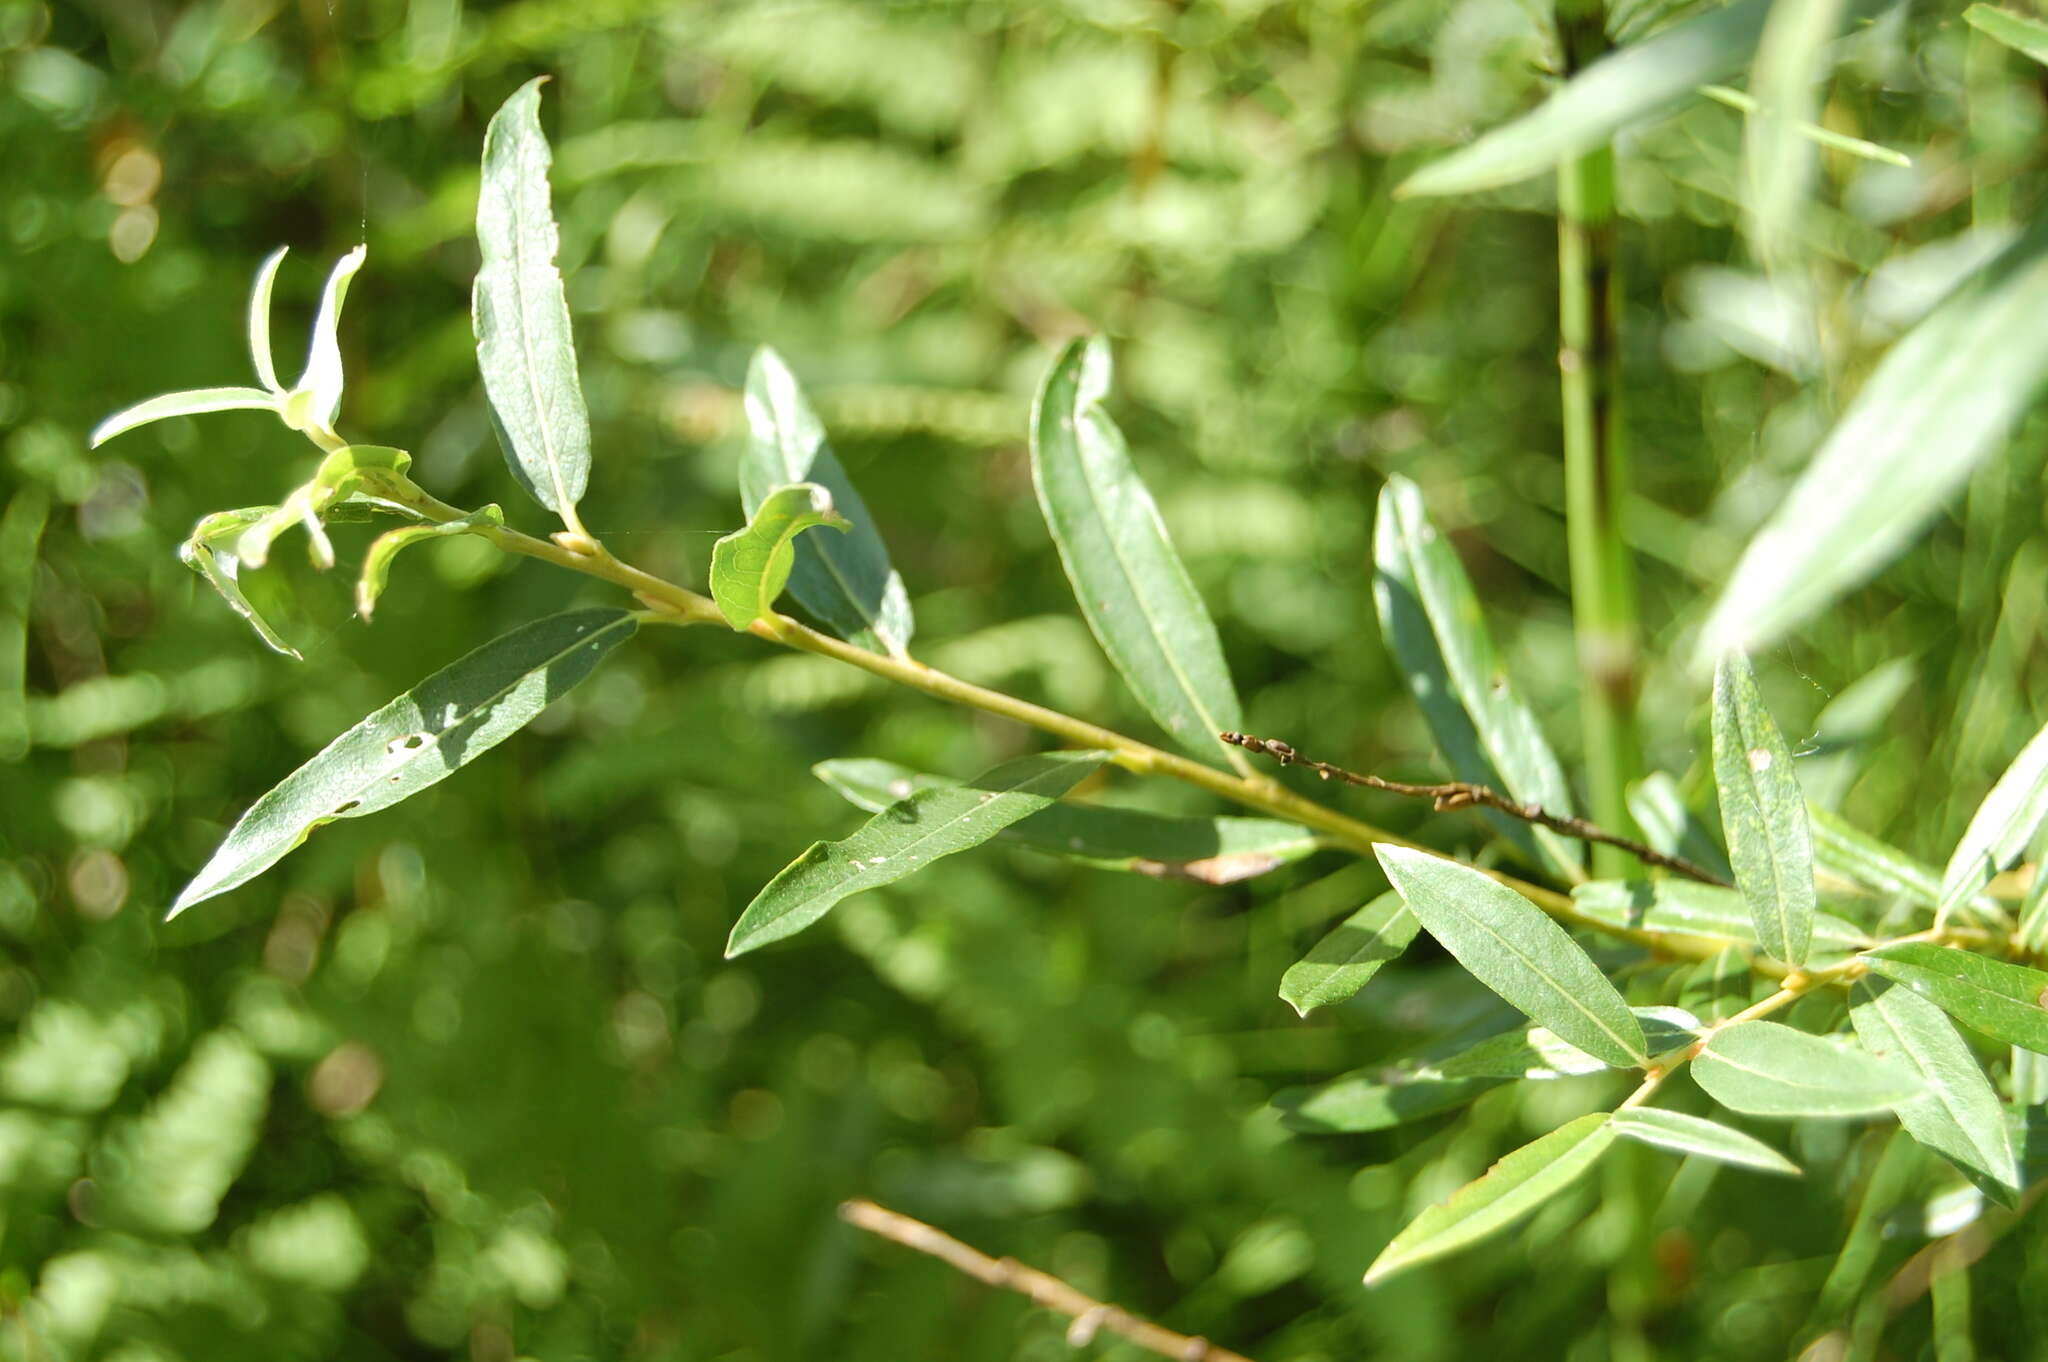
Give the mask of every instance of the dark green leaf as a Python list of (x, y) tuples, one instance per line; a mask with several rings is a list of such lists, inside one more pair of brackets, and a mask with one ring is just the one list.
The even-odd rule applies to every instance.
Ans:
[(2020, 1186), (2017, 1157), (1998, 1097), (1970, 1049), (1938, 1007), (1909, 989), (1881, 980), (1862, 979), (1852, 989), (1850, 1016), (1860, 1043), (1870, 1053), (1901, 1059), (1920, 1074), (1927, 1092), (1895, 1106), (1902, 1124), (1915, 1139), (1990, 1183), (2010, 1205)]
[(1912, 989), (1967, 1025), (1991, 1037), (2040, 1053), (2048, 1052), (2048, 972), (1992, 959), (1969, 951), (1920, 943), (1908, 943), (1884, 948), (1865, 957), (1872, 971)]
[(1686, 1156), (1695, 1156), (1761, 1171), (1799, 1176), (1800, 1168), (1766, 1144), (1745, 1133), (1707, 1119), (1663, 1109), (1631, 1108), (1615, 1112), (1611, 1120), (1615, 1134)]
[(538, 119), (542, 76), (526, 83), (503, 104), (486, 129), (476, 225), (482, 263), (473, 288), (472, 311), (479, 366), (497, 433), (513, 476), (544, 507), (568, 518), (585, 491), (590, 459), (590, 435), (562, 279), (554, 263), (559, 243), (547, 182), (552, 156)]
[(1616, 1137), (1607, 1113), (1595, 1112), (1578, 1118), (1504, 1157), (1476, 1180), (1457, 1191), (1447, 1202), (1427, 1209), (1398, 1234), (1368, 1269), (1364, 1281), (1369, 1285), (1403, 1269), (1453, 1252), (1498, 1232), (1572, 1184), (1589, 1169)]
[[(1516, 692), (1488, 632), (1473, 588), (1455, 553), (1427, 517), (1419, 489), (1405, 478), (1391, 477), (1380, 495), (1376, 522), (1374, 595), (1383, 635), (1444, 756), (1459, 780), (1487, 785), (1565, 816), (1573, 811), (1568, 783), (1534, 716)], [(1489, 810), (1489, 822), (1534, 861), (1550, 865), (1570, 880), (1582, 877), (1579, 847), (1549, 831)]]
[(1726, 1107), (1749, 1114), (1780, 1117), (1841, 1117), (1873, 1114), (1920, 1096), (1925, 1090), (1917, 1075), (1898, 1062), (1882, 1059), (1845, 1042), (1822, 1037), (1768, 1021), (1748, 1021), (1716, 1032), (1692, 1063), (1691, 1072), (1701, 1088)]
[(1108, 754), (1086, 751), (1041, 754), (1006, 763), (964, 785), (922, 790), (889, 807), (844, 841), (816, 843), (769, 882), (744, 911), (731, 931), (726, 953), (729, 958), (792, 935), (819, 919), (844, 897), (897, 881), (939, 858), (980, 845), (1004, 828), (1048, 806), (1101, 765)]
[(636, 630), (635, 616), (614, 608), (561, 613), (521, 626), (444, 667), (348, 730), (251, 806), (171, 909), (171, 916), (252, 879), (298, 846), (313, 829), (335, 819), (361, 817), (392, 805), (440, 781), (526, 725)]
[(1807, 962), (1816, 903), (1811, 840), (1804, 801), (1786, 742), (1763, 703), (1747, 659), (1736, 653), (1723, 657), (1715, 678), (1713, 720), (1714, 769), (1736, 882), (1754, 917), (1758, 942), (1767, 953), (1795, 967)]
[(1363, 988), (1385, 963), (1399, 956), (1420, 929), (1420, 923), (1405, 906), (1397, 892), (1388, 891), (1354, 913), (1312, 948), (1308, 955), (1284, 972), (1278, 995), (1304, 1017), (1314, 1009), (1346, 1000)]
[(769, 613), (787, 583), (793, 566), (797, 535), (812, 527), (827, 527), (844, 532), (851, 524), (834, 510), (830, 493), (820, 484), (802, 483), (773, 489), (759, 504), (746, 527), (720, 538), (714, 547), (710, 573), (710, 592), (727, 622), (737, 631), (744, 631), (757, 619)]
[(1107, 343), (1094, 339), (1072, 341), (1054, 362), (1038, 394), (1032, 420), (1031, 465), (1040, 506), (1086, 622), (1114, 664), (1151, 716), (1188, 751), (1213, 761), (1220, 755), (1243, 768), (1243, 753), (1220, 744), (1218, 733), (1242, 727), (1239, 704), (1212, 620), (1172, 545), (1152, 498), (1133, 467), (1123, 437), (1102, 406), (1112, 379)]
[(1624, 1068), (1647, 1061), (1643, 1030), (1616, 989), (1568, 934), (1525, 898), (1472, 868), (1420, 851), (1380, 843), (1373, 848), (1390, 881), (1422, 924), (1469, 972), (1511, 1004), (1571, 1044), (1608, 1063)]
[(843, 534), (799, 538), (787, 589), (801, 605), (840, 637), (873, 651), (905, 656), (914, 626), (907, 593), (865, 503), (832, 452), (819, 419), (806, 400), (793, 374), (775, 351), (764, 346), (755, 353), (746, 379), (745, 404), (749, 435), (739, 471), (743, 505), (750, 518), (777, 487), (805, 483), (821, 485), (829, 495), (834, 511), (849, 523)]

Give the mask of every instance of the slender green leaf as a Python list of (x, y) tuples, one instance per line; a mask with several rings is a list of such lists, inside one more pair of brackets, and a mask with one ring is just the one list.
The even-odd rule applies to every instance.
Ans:
[(2043, 727), (2012, 762), (1982, 802), (1952, 854), (1943, 875), (1937, 921), (1941, 921), (1989, 885), (1994, 877), (2021, 856), (2048, 815), (2048, 727)]
[(1755, 257), (1769, 265), (1781, 264), (1808, 196), (1815, 158), (1812, 142), (1801, 130), (1812, 125), (1818, 109), (1820, 85), (1833, 66), (1833, 44), (1851, 0), (1800, 0), (1772, 6), (1759, 40), (1749, 86), (1758, 108), (1745, 125), (1745, 206), (1749, 237)]
[(89, 444), (95, 448), (117, 435), (149, 423), (175, 417), (231, 410), (275, 410), (279, 399), (263, 389), (240, 387), (220, 387), (170, 393), (146, 400), (106, 418), (91, 433)]
[(2037, 323), (2048, 303), (2048, 223), (2030, 230), (1968, 280), (1888, 351), (1828, 435), (1793, 488), (1746, 549), (1702, 630), (1698, 656), (1704, 661), (1733, 649), (1754, 650), (1772, 643), (1889, 561), (1919, 532), (2028, 407), (2048, 367), (2048, 330)]
[(363, 559), (356, 591), (357, 614), (366, 621), (372, 617), (375, 606), (387, 583), (391, 563), (402, 550), (424, 540), (468, 534), (504, 526), (503, 512), (496, 504), (489, 504), (468, 515), (442, 523), (410, 525), (387, 531), (372, 542)]
[[(1173, 817), (1101, 805), (1061, 802), (1004, 829), (998, 836), (1041, 852), (1103, 868), (1167, 879), (1222, 885), (1248, 879), (1310, 854), (1321, 844), (1309, 829), (1276, 820), (1225, 816), (1202, 818)], [(958, 782), (875, 759), (834, 759), (813, 766), (813, 773), (857, 806), (875, 813), (920, 790), (956, 786)]]
[(275, 278), (289, 247), (280, 247), (260, 264), (250, 301), (247, 318), (248, 337), (252, 361), (262, 386), (274, 394), (283, 391), (276, 372), (270, 333), (270, 311)]
[(1050, 752), (1006, 763), (964, 785), (921, 790), (876, 815), (851, 837), (835, 842), (818, 842), (771, 880), (747, 907), (731, 931), (726, 954), (730, 958), (791, 935), (818, 920), (844, 897), (897, 881), (937, 859), (979, 845), (1010, 825), (1049, 806), (1103, 763), (1106, 752)]
[(51, 498), (43, 487), (31, 481), (15, 489), (0, 516), (0, 764), (18, 763), (28, 751), (31, 737), (27, 680), (29, 624), (42, 537), (48, 522)]
[(495, 428), (512, 475), (543, 507), (567, 518), (586, 490), (590, 457), (590, 433), (562, 279), (555, 264), (559, 241), (547, 184), (552, 155), (538, 120), (542, 76), (526, 83), (493, 116), (485, 135), (476, 226), (482, 261), (472, 292), (472, 314), (479, 364)]
[[(1379, 498), (1376, 523), (1374, 596), (1383, 635), (1444, 756), (1459, 779), (1496, 788), (1562, 816), (1573, 812), (1569, 785), (1530, 708), (1520, 699), (1497, 653), (1470, 582), (1454, 551), (1429, 520), (1418, 487), (1398, 475), (1389, 479)], [(1574, 880), (1583, 874), (1578, 846), (1545, 829), (1488, 810), (1493, 827), (1528, 856)]]
[(309, 424), (317, 430), (332, 431), (344, 389), (344, 375), (338, 337), (339, 321), (348, 286), (366, 259), (366, 246), (359, 245), (337, 261), (326, 282), (316, 316), (306, 367), (286, 404), (287, 419), (300, 429)]
[(1412, 175), (1396, 191), (1398, 196), (1463, 194), (1502, 186), (1554, 170), (1558, 164), (1609, 142), (1617, 131), (1692, 96), (1696, 88), (1740, 70), (1753, 53), (1771, 8), (1770, 0), (1742, 0), (1674, 24), (1593, 64), (1552, 93), (1542, 105), (1513, 122), (1494, 129)]
[[(1913, 166), (1912, 158), (1892, 148), (1840, 133), (1810, 121), (1794, 120), (1790, 125), (1797, 135), (1819, 146), (1843, 152), (1857, 158), (1905, 168)], [(1757, 99), (1744, 92), (1727, 86), (1709, 84), (1700, 87), (1699, 93), (1746, 114), (1755, 115), (1763, 108)]]
[(1430, 1207), (1404, 1228), (1369, 1267), (1364, 1280), (1369, 1285), (1403, 1269), (1449, 1254), (1496, 1233), (1571, 1185), (1588, 1170), (1616, 1137), (1606, 1112), (1585, 1114), (1501, 1159), (1480, 1178), (1460, 1189), (1445, 1203)]
[[(1702, 940), (1754, 944), (1757, 939), (1755, 925), (1745, 900), (1735, 891), (1675, 878), (1655, 880), (1597, 881), (1573, 888), (1574, 904), (1589, 917), (1619, 926)], [(1830, 963), (1873, 946), (1875, 940), (1859, 925), (1828, 913), (1815, 913), (1809, 963)]]
[(1816, 905), (1811, 838), (1804, 801), (1786, 742), (1763, 703), (1747, 659), (1737, 653), (1724, 656), (1715, 677), (1712, 736), (1715, 776), (1736, 882), (1752, 912), (1760, 945), (1767, 953), (1795, 967), (1807, 962)]
[(270, 648), (297, 661), (304, 657), (280, 636), (247, 599), (239, 584), (240, 561), (234, 550), (226, 546), (224, 539), (274, 513), (275, 507), (257, 507), (215, 514), (201, 521), (191, 538), (179, 545), (179, 559), (208, 582), (229, 606), (248, 623)]
[(1112, 380), (1109, 348), (1098, 338), (1072, 341), (1054, 362), (1038, 394), (1032, 420), (1031, 453), (1034, 484), (1048, 526), (1089, 628), (1152, 717), (1186, 749), (1211, 761), (1222, 755), (1242, 767), (1243, 753), (1220, 744), (1218, 733), (1242, 727), (1240, 709), (1213, 622), (1169, 539), (1152, 497), (1136, 473), (1121, 433), (1102, 406)]
[(1978, 3), (1968, 6), (1963, 16), (1967, 23), (1999, 43), (2037, 62), (2048, 65), (2048, 23), (1989, 4)]
[(1904, 1061), (1920, 1074), (1927, 1092), (1894, 1108), (1906, 1129), (1917, 1140), (1983, 1180), (2010, 1205), (2020, 1186), (2018, 1159), (1999, 1099), (1967, 1044), (1936, 1005), (1907, 988), (1881, 980), (1862, 979), (1852, 989), (1850, 1016), (1860, 1043), (1871, 1053)]
[(348, 730), (251, 806), (171, 908), (171, 916), (249, 881), (296, 848), (314, 828), (336, 819), (361, 817), (392, 805), (440, 781), (526, 725), (636, 630), (634, 614), (614, 608), (565, 612), (523, 625), (444, 667)]
[(1707, 827), (1687, 808), (1676, 781), (1668, 773), (1654, 772), (1629, 787), (1627, 798), (1628, 810), (1652, 846), (1669, 855), (1681, 856), (1731, 882), (1734, 874), (1721, 847)]
[(1940, 902), (1940, 872), (1850, 824), (1840, 816), (1809, 802), (1808, 811), (1816, 862), (1823, 869), (1883, 893), (1899, 896), (1931, 908)]
[(803, 483), (773, 489), (754, 511), (747, 526), (719, 539), (714, 547), (710, 575), (711, 594), (731, 628), (743, 633), (755, 620), (767, 615), (787, 584), (793, 566), (797, 536), (805, 530), (822, 526), (845, 532), (851, 524), (834, 510), (830, 493), (818, 483)]
[(2035, 868), (2021, 903), (2014, 940), (2022, 952), (2038, 957), (2048, 952), (2048, 868), (2044, 868), (2044, 862), (2048, 862), (2048, 822), (2037, 830), (2032, 846), (2030, 858)]
[(1737, 1112), (1774, 1117), (1840, 1117), (1873, 1114), (1914, 1099), (1925, 1091), (1919, 1076), (1897, 1062), (1879, 1058), (1846, 1042), (1822, 1037), (1769, 1021), (1748, 1021), (1717, 1031), (1689, 1067), (1697, 1083), (1714, 1099)]
[(1387, 962), (1399, 956), (1420, 929), (1420, 923), (1395, 892), (1386, 892), (1355, 912), (1313, 947), (1308, 955), (1284, 972), (1278, 995), (1304, 1017), (1317, 1008), (1341, 1002), (1355, 995)]
[(1664, 1109), (1631, 1108), (1615, 1112), (1611, 1123), (1616, 1134), (1683, 1155), (1701, 1157), (1736, 1166), (1799, 1177), (1801, 1169), (1770, 1146), (1741, 1131), (1707, 1119)]
[(1424, 926), (1471, 974), (1514, 1006), (1573, 1045), (1606, 1062), (1625, 1068), (1646, 1062), (1644, 1031), (1614, 987), (1565, 931), (1522, 896), (1469, 867), (1423, 852), (1380, 843), (1373, 848), (1391, 883)]
[(914, 629), (907, 593), (867, 507), (828, 445), (822, 424), (800, 390), (794, 375), (773, 350), (763, 346), (754, 356), (746, 379), (745, 406), (750, 436), (739, 468), (743, 507), (751, 518), (776, 487), (809, 482), (825, 487), (835, 511), (850, 524), (843, 534), (798, 539), (788, 589), (803, 607), (841, 637), (873, 651), (904, 656)]
[(2048, 972), (1989, 958), (1973, 952), (1916, 942), (1886, 947), (1865, 957), (1872, 971), (1913, 990), (1969, 1026), (1993, 1038), (2048, 1055)]

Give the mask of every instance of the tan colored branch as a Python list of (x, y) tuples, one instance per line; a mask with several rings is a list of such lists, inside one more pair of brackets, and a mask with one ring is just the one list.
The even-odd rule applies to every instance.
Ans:
[(927, 1224), (861, 1198), (843, 1203), (838, 1210), (842, 1219), (861, 1229), (939, 1259), (960, 1272), (992, 1286), (1022, 1294), (1040, 1306), (1070, 1318), (1066, 1341), (1073, 1347), (1084, 1347), (1104, 1329), (1156, 1354), (1182, 1362), (1251, 1362), (1246, 1357), (1198, 1337), (1183, 1335), (1133, 1315), (1116, 1306), (1093, 1299), (1059, 1279), (1006, 1258), (993, 1259)]

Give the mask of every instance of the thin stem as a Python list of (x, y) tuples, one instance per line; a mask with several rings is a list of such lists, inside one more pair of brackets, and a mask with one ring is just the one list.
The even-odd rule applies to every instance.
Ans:
[(992, 1286), (1022, 1294), (1040, 1306), (1070, 1318), (1066, 1341), (1071, 1348), (1086, 1348), (1102, 1330), (1115, 1334), (1146, 1350), (1180, 1362), (1251, 1362), (1244, 1356), (1199, 1337), (1179, 1334), (1107, 1303), (1093, 1299), (1062, 1280), (1009, 1259), (993, 1259), (929, 1225), (861, 1198), (842, 1203), (838, 1214), (851, 1225), (938, 1259), (968, 1276)]
[(1324, 780), (1336, 779), (1349, 784), (1405, 796), (1431, 799), (1437, 812), (1483, 807), (1547, 828), (1574, 839), (1617, 847), (1644, 861), (1707, 884), (1732, 889), (1728, 881), (1682, 856), (1665, 853), (1642, 841), (1616, 834), (1584, 819), (1551, 813), (1535, 802), (1518, 801), (1490, 787), (1463, 781), (1420, 784), (1394, 781), (1370, 774), (1362, 774), (1322, 761), (1304, 758), (1288, 743), (1226, 731), (1220, 735), (1224, 742), (1271, 757), (1283, 765), (1299, 765), (1315, 771)]
[[(1626, 787), (1641, 774), (1642, 759), (1634, 722), (1639, 651), (1633, 571), (1623, 522), (1630, 482), (1618, 406), (1620, 387), (1616, 320), (1618, 308), (1612, 149), (1604, 146), (1561, 164), (1558, 173), (1559, 227), (1560, 368), (1569, 555), (1591, 815), (1603, 827), (1625, 831), (1633, 826), (1626, 804)], [(1607, 47), (1600, 0), (1559, 0), (1557, 12), (1566, 79), (1601, 57)], [(1594, 875), (1603, 878), (1627, 876), (1628, 855), (1610, 845), (1594, 847)]]

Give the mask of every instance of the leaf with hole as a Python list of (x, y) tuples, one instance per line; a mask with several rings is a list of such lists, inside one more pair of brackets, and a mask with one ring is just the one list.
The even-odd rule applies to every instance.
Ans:
[(1243, 727), (1240, 708), (1214, 624), (1169, 538), (1156, 506), (1132, 463), (1123, 436), (1103, 407), (1112, 379), (1108, 345), (1099, 339), (1075, 339), (1059, 354), (1039, 390), (1032, 417), (1030, 446), (1034, 484), (1047, 525), (1088, 626), (1149, 714), (1185, 749), (1212, 762), (1221, 755), (1241, 770), (1248, 768), (1241, 750), (1222, 746), (1218, 733)]
[(726, 954), (730, 958), (789, 936), (816, 922), (845, 897), (897, 881), (939, 858), (979, 845), (1014, 823), (1051, 805), (1107, 760), (1107, 752), (1083, 751), (1046, 753), (1003, 764), (965, 784), (921, 790), (882, 811), (851, 836), (837, 842), (817, 842), (767, 884), (743, 912), (730, 933)]
[(171, 908), (171, 916), (253, 879), (298, 846), (316, 828), (335, 819), (361, 817), (390, 806), (444, 779), (531, 722), (546, 706), (576, 684), (636, 630), (635, 616), (620, 609), (588, 609), (558, 614), (523, 625), (447, 665), (348, 730), (251, 806)]
[(1917, 942), (1884, 947), (1865, 956), (1872, 971), (1913, 990), (1970, 1027), (1992, 1038), (2048, 1055), (2048, 987), (2048, 972), (1989, 958), (1970, 951)]
[(1879, 1113), (1922, 1095), (1926, 1088), (1918, 1075), (1900, 1063), (1880, 1058), (1841, 1040), (1818, 1036), (1771, 1021), (1742, 1022), (1715, 1033), (1689, 1067), (1697, 1084), (1715, 1100), (1735, 1111), (1770, 1117), (1848, 1117)]
[(1801, 1176), (1800, 1168), (1774, 1149), (1746, 1133), (1708, 1119), (1665, 1109), (1649, 1108), (1631, 1108), (1615, 1111), (1611, 1122), (1617, 1135), (1685, 1156), (1698, 1157), (1764, 1172)]
[(852, 525), (835, 511), (829, 491), (817, 483), (801, 483), (773, 489), (752, 512), (748, 525), (719, 539), (714, 546), (710, 574), (710, 592), (731, 628), (743, 632), (756, 620), (768, 614), (788, 582), (794, 562), (797, 536), (807, 529), (825, 527), (844, 532)]
[(1472, 974), (1505, 1000), (1571, 1044), (1608, 1063), (1624, 1068), (1647, 1062), (1643, 1029), (1613, 985), (1566, 931), (1525, 898), (1474, 869), (1424, 852), (1380, 843), (1373, 848), (1391, 883), (1428, 932)]
[(1754, 917), (1757, 940), (1767, 953), (1796, 968), (1808, 960), (1816, 905), (1811, 838), (1804, 801), (1786, 742), (1765, 707), (1747, 659), (1736, 653), (1723, 657), (1715, 678), (1712, 735), (1715, 777), (1735, 880)]
[(1852, 987), (1850, 1015), (1858, 1040), (1868, 1052), (1901, 1060), (1918, 1072), (1927, 1087), (1925, 1093), (1895, 1106), (1900, 1122), (1916, 1140), (1946, 1157), (2010, 1207), (2020, 1187), (2017, 1157), (2001, 1104), (1977, 1059), (1939, 1007), (1911, 990), (1888, 981), (1865, 979)]

